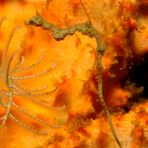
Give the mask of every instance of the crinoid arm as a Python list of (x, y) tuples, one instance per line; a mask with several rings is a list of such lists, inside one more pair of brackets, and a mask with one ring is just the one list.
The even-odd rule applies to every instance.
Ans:
[(0, 88), (0, 105), (5, 111), (1, 117), (0, 118), (0, 123), (1, 127), (7, 126), (7, 123), (9, 119), (13, 120), (14, 122), (28, 130), (37, 134), (44, 135), (48, 134), (48, 131), (45, 131), (41, 129), (37, 130), (37, 129), (25, 123), (18, 117), (12, 112), (13, 110), (25, 116), (25, 115), (31, 119), (37, 124), (53, 128), (58, 128), (62, 126), (55, 123), (53, 123), (53, 124), (48, 121), (43, 120), (36, 116), (28, 110), (20, 106), (14, 101), (14, 97), (19, 96), (17, 97), (22, 96), (23, 100), (21, 101), (25, 101), (25, 99), (28, 99), (40, 106), (46, 109), (59, 110), (61, 110), (65, 108), (65, 106), (59, 107), (54, 107), (49, 105), (50, 100), (43, 100), (38, 98), (40, 95), (42, 98), (43, 94), (45, 96), (49, 95), (57, 90), (58, 88), (57, 86), (51, 90), (48, 90), (48, 86), (47, 85), (39, 86), (41, 87), (31, 88), (25, 87), (20, 84), (19, 85), (20, 80), (27, 80), (33, 78), (37, 79), (39, 77), (48, 74), (51, 70), (55, 68), (56, 64), (52, 64), (49, 68), (40, 71), (31, 75), (19, 76), (13, 76), (17, 73), (29, 70), (37, 66), (43, 61), (44, 57), (43, 53), (41, 55), (37, 60), (37, 61), (32, 64), (28, 66), (24, 66), (25, 64), (25, 59), (23, 56), (20, 61), (16, 64), (18, 65), (13, 66), (13, 59), (14, 61), (17, 56), (18, 52), (17, 50), (17, 54), (15, 53), (10, 57), (8, 56), (8, 52), (10, 44), (15, 32), (16, 32), (17, 28), (15, 28), (10, 35), (10, 36), (7, 43), (6, 48), (4, 51), (2, 59), (2, 66), (0, 70), (0, 75), (7, 87), (5, 88)]
[[(46, 90), (48, 87), (48, 85), (44, 85), (36, 88), (27, 88), (18, 84), (15, 82), (13, 84), (14, 89), (15, 89), (19, 91), (32, 92), (37, 92)], [(54, 88), (53, 90), (55, 90)]]
[(6, 17), (4, 15), (0, 20), (0, 27), (1, 27), (3, 23), (6, 19)]
[(11, 73), (18, 72), (20, 72), (32, 69), (33, 68), (40, 64), (44, 58), (44, 54), (42, 52), (39, 58), (38, 58), (36, 62), (28, 66), (24, 67), (20, 67), (22, 66), (23, 66), (23, 65), (25, 62), (25, 57), (21, 57), (21, 58), (20, 62), (16, 65), (16, 67), (11, 70)]
[(38, 134), (41, 135), (47, 135), (48, 133), (47, 132), (43, 132), (39, 130), (37, 130), (25, 124), (16, 118), (10, 113), (9, 116), (11, 119), (21, 126), (28, 130)]
[[(23, 96), (27, 98), (25, 99), (28, 99), (44, 107), (55, 110), (63, 110), (65, 107), (65, 105), (60, 107), (55, 107), (48, 105), (50, 104), (47, 104), (53, 100), (47, 100), (49, 101), (42, 100), (38, 98), (33, 98), (36, 97), (46, 95), (48, 95), (54, 92), (59, 88), (57, 87), (56, 87), (53, 89), (49, 91), (43, 92), (38, 91), (41, 89), (37, 88), (36, 88), (32, 90), (33, 89), (28, 89), (21, 87), (23, 86), (13, 85), (13, 87), (15, 91), (14, 90), (13, 95)], [(7, 95), (9, 94), (2, 92), (6, 95)]]
[(44, 126), (49, 126), (53, 128), (58, 128), (61, 126), (57, 125), (53, 125), (48, 122), (41, 119), (32, 114), (28, 111), (20, 107), (14, 102), (12, 102), (12, 105), (21, 112), (25, 114), (31, 118), (42, 124), (46, 125)]
[(12, 76), (12, 80), (22, 80), (26, 79), (35, 78), (43, 75), (46, 74), (54, 68), (55, 68), (56, 65), (55, 64), (53, 65), (49, 68), (45, 70), (39, 72), (35, 74), (23, 76), (17, 77)]

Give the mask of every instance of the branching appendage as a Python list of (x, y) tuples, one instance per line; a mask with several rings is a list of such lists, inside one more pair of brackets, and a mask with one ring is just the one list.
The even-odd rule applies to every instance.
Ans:
[[(104, 100), (103, 94), (102, 77), (102, 65), (101, 61), (103, 52), (104, 50), (102, 42), (99, 37), (99, 33), (98, 32), (91, 22), (92, 21), (88, 18), (89, 19), (87, 22), (79, 24), (77, 24), (73, 26), (69, 27), (65, 29), (62, 29), (57, 27), (53, 24), (52, 23), (48, 23), (45, 19), (38, 14), (37, 15), (31, 18), (27, 23), (28, 25), (32, 25), (42, 27), (43, 29), (51, 31), (55, 40), (64, 40), (64, 38), (68, 35), (72, 35), (77, 31), (81, 32), (81, 33), (90, 37), (92, 37), (96, 39), (97, 46), (98, 58), (97, 66), (98, 70), (98, 74), (97, 78), (98, 82), (98, 95), (101, 103), (103, 107), (107, 117), (109, 125), (111, 129), (113, 135), (116, 141), (120, 148), (122, 148), (122, 146), (116, 133), (113, 125), (111, 116), (108, 108)], [(83, 6), (84, 8), (84, 5)], [(86, 12), (86, 9), (85, 10)], [(88, 14), (87, 15), (88, 17)]]
[(6, 18), (5, 16), (1, 18), (0, 21), (0, 29), (2, 25)]
[(37, 117), (25, 109), (17, 105), (13, 100), (14, 96), (25, 96), (25, 99), (28, 99), (41, 106), (47, 108), (55, 110), (61, 110), (65, 108), (65, 106), (57, 107), (50, 106), (49, 103), (51, 101), (47, 101), (37, 98), (33, 98), (33, 96), (37, 96), (48, 95), (57, 90), (56, 86), (53, 90), (47, 91), (48, 86), (46, 85), (35, 88), (30, 89), (23, 86), (18, 83), (22, 80), (24, 80), (33, 79), (47, 74), (53, 69), (55, 68), (56, 64), (51, 65), (50, 67), (44, 70), (31, 75), (19, 76), (16, 77), (15, 74), (19, 72), (27, 71), (25, 70), (30, 70), (35, 67), (42, 62), (42, 61), (44, 57), (42, 53), (40, 57), (39, 57), (37, 61), (31, 65), (25, 67), (24, 65), (25, 59), (23, 56), (17, 65), (13, 66), (11, 64), (15, 58), (16, 54), (14, 54), (10, 57), (8, 57), (8, 51), (10, 43), (16, 31), (16, 29), (14, 29), (10, 35), (10, 36), (7, 43), (6, 48), (4, 51), (3, 56), (1, 72), (0, 76), (3, 82), (6, 84), (7, 88), (0, 88), (0, 106), (4, 108), (5, 109), (5, 113), (0, 117), (0, 127), (6, 127), (8, 119), (12, 120), (21, 126), (30, 131), (43, 135), (48, 134), (47, 132), (38, 130), (24, 123), (19, 119), (16, 118), (11, 112), (12, 107), (19, 111), (21, 113), (28, 116), (39, 124), (46, 126), (49, 126), (54, 128), (58, 128), (62, 125), (54, 125)]

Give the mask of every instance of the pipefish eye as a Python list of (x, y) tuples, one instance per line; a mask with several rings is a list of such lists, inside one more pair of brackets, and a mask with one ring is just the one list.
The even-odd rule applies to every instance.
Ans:
[(43, 19), (38, 15), (37, 15), (33, 17), (27, 22), (25, 23), (28, 24), (38, 26), (44, 25), (43, 24)]

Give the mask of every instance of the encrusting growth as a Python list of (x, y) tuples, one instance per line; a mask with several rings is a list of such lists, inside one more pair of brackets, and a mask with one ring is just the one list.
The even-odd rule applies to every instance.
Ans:
[[(59, 128), (60, 126), (59, 124), (55, 125), (41, 119), (34, 115), (29, 111), (21, 107), (15, 103), (14, 98), (14, 96), (25, 96), (24, 100), (25, 99), (28, 99), (37, 104), (47, 109), (60, 110), (65, 108), (65, 106), (57, 107), (50, 106), (48, 100), (46, 101), (38, 98), (34, 98), (34, 96), (39, 96), (46, 95), (50, 94), (56, 90), (57, 90), (57, 86), (52, 90), (48, 91), (47, 89), (47, 85), (41, 86), (37, 88), (31, 88), (33, 89), (26, 88), (18, 83), (21, 82), (19, 81), (39, 77), (46, 74), (56, 67), (55, 63), (45, 70), (37, 72), (38, 73), (22, 76), (15, 76), (16, 73), (25, 71), (35, 67), (36, 66), (42, 61), (44, 57), (42, 53), (39, 59), (34, 63), (31, 65), (25, 67), (24, 64), (25, 60), (23, 56), (19, 62), (14, 67), (12, 63), (15, 58), (16, 54), (15, 52), (12, 56), (8, 55), (9, 46), (11, 41), (14, 36), (14, 35), (18, 28), (15, 28), (11, 33), (9, 38), (5, 49), (3, 53), (2, 61), (2, 65), (0, 69), (0, 77), (4, 84), (5, 84), (6, 88), (0, 88), (0, 107), (4, 108), (5, 110), (4, 115), (3, 113), (0, 117), (0, 126), (3, 130), (4, 127), (7, 127), (7, 121), (10, 119), (17, 123), (19, 125), (30, 131), (34, 132), (38, 134), (44, 135), (48, 134), (47, 131), (43, 131), (30, 126), (25, 123), (23, 123), (20, 118), (19, 120), (12, 112), (12, 108), (14, 108), (19, 112), (22, 114), (26, 115), (35, 121), (39, 124), (46, 126), (49, 126), (55, 128)], [(18, 50), (17, 53), (19, 52)]]
[(99, 37), (99, 33), (95, 27), (93, 25), (84, 5), (81, 0), (81, 3), (86, 14), (88, 18), (88, 21), (84, 23), (73, 25), (75, 26), (71, 26), (65, 29), (60, 29), (62, 28), (57, 27), (53, 24), (46, 21), (42, 16), (37, 13), (37, 15), (31, 18), (27, 23), (28, 25), (32, 25), (42, 27), (43, 29), (51, 31), (55, 40), (64, 40), (64, 38), (68, 35), (73, 35), (76, 31), (80, 32), (84, 35), (86, 35), (92, 38), (94, 38), (96, 39), (97, 47), (98, 58), (97, 63), (98, 75), (97, 73), (98, 88), (98, 92), (99, 100), (102, 105), (107, 117), (109, 125), (111, 129), (113, 135), (116, 141), (120, 148), (122, 148), (122, 146), (114, 128), (112, 121), (112, 119), (108, 108), (104, 100), (103, 92), (102, 77), (102, 65), (101, 61), (103, 52), (104, 51), (104, 47), (102, 42)]

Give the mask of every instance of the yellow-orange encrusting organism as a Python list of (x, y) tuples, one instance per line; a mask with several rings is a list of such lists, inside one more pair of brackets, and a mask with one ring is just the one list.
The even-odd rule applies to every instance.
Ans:
[[(13, 95), (14, 106), (11, 106), (11, 114), (17, 119), (26, 125), (37, 131), (46, 132), (44, 136), (30, 130), (24, 128), (9, 118), (6, 123), (7, 127), (2, 136), (2, 128), (0, 128), (0, 148), (3, 148), (2, 144), (6, 141), (6, 148), (10, 148), (19, 147), (26, 148), (30, 147), (34, 148), (38, 147), (49, 148), (79, 148), (102, 148), (119, 148), (110, 130), (107, 119), (104, 113), (98, 96), (97, 67), (98, 58), (96, 48), (96, 39), (77, 31), (73, 35), (69, 35), (60, 41), (56, 41), (53, 36), (51, 31), (47, 31), (42, 28), (31, 25), (26, 25), (30, 19), (38, 12), (46, 21), (52, 23), (57, 27), (62, 29), (79, 24), (83, 24), (89, 19), (100, 35), (100, 39), (103, 43), (105, 50), (102, 56), (101, 65), (102, 63), (102, 74), (103, 96), (111, 114), (113, 124), (123, 148), (143, 148), (147, 147), (148, 135), (147, 117), (148, 111), (147, 96), (145, 95), (146, 87), (143, 83), (137, 86), (137, 80), (133, 80), (131, 75), (132, 71), (136, 71), (135, 67), (143, 67), (142, 63), (146, 64), (147, 47), (147, 28), (148, 24), (147, 9), (147, 0), (103, 0), (99, 1), (95, 0), (83, 0), (86, 11), (79, 0), (9, 0), (4, 0), (0, 2), (0, 63), (4, 68), (3, 54), (11, 33), (16, 26), (21, 26), (14, 34), (9, 45), (8, 54), (10, 58), (16, 52), (9, 69), (13, 69), (17, 64), (19, 69), (13, 71), (13, 77), (25, 78), (24, 76), (33, 75), (50, 68), (53, 64), (54, 68), (40, 77), (21, 80), (15, 80), (16, 84), (17, 95)], [(20, 89), (29, 92), (39, 92), (28, 98), (31, 93), (22, 96), (18, 96), (18, 84)], [(3, 77), (0, 77), (0, 87), (5, 93), (9, 93), (7, 85), (5, 85)], [(47, 103), (49, 106), (56, 107), (66, 106), (61, 110), (53, 110), (49, 109), (41, 103)], [(45, 121), (49, 124), (56, 125), (61, 125), (57, 128), (40, 124), (39, 120)], [(146, 82), (146, 69), (140, 72), (143, 77), (139, 77), (138, 81), (142, 80)], [(6, 113), (5, 108), (0, 103), (0, 118)], [(42, 89), (53, 92), (46, 95), (39, 95)], [(33, 116), (28, 115), (19, 110), (21, 108), (27, 110), (27, 113), (31, 113)], [(8, 102), (9, 96), (1, 100), (6, 104)], [(34, 117), (38, 118), (35, 121)], [(33, 102), (39, 100), (39, 102)]]

